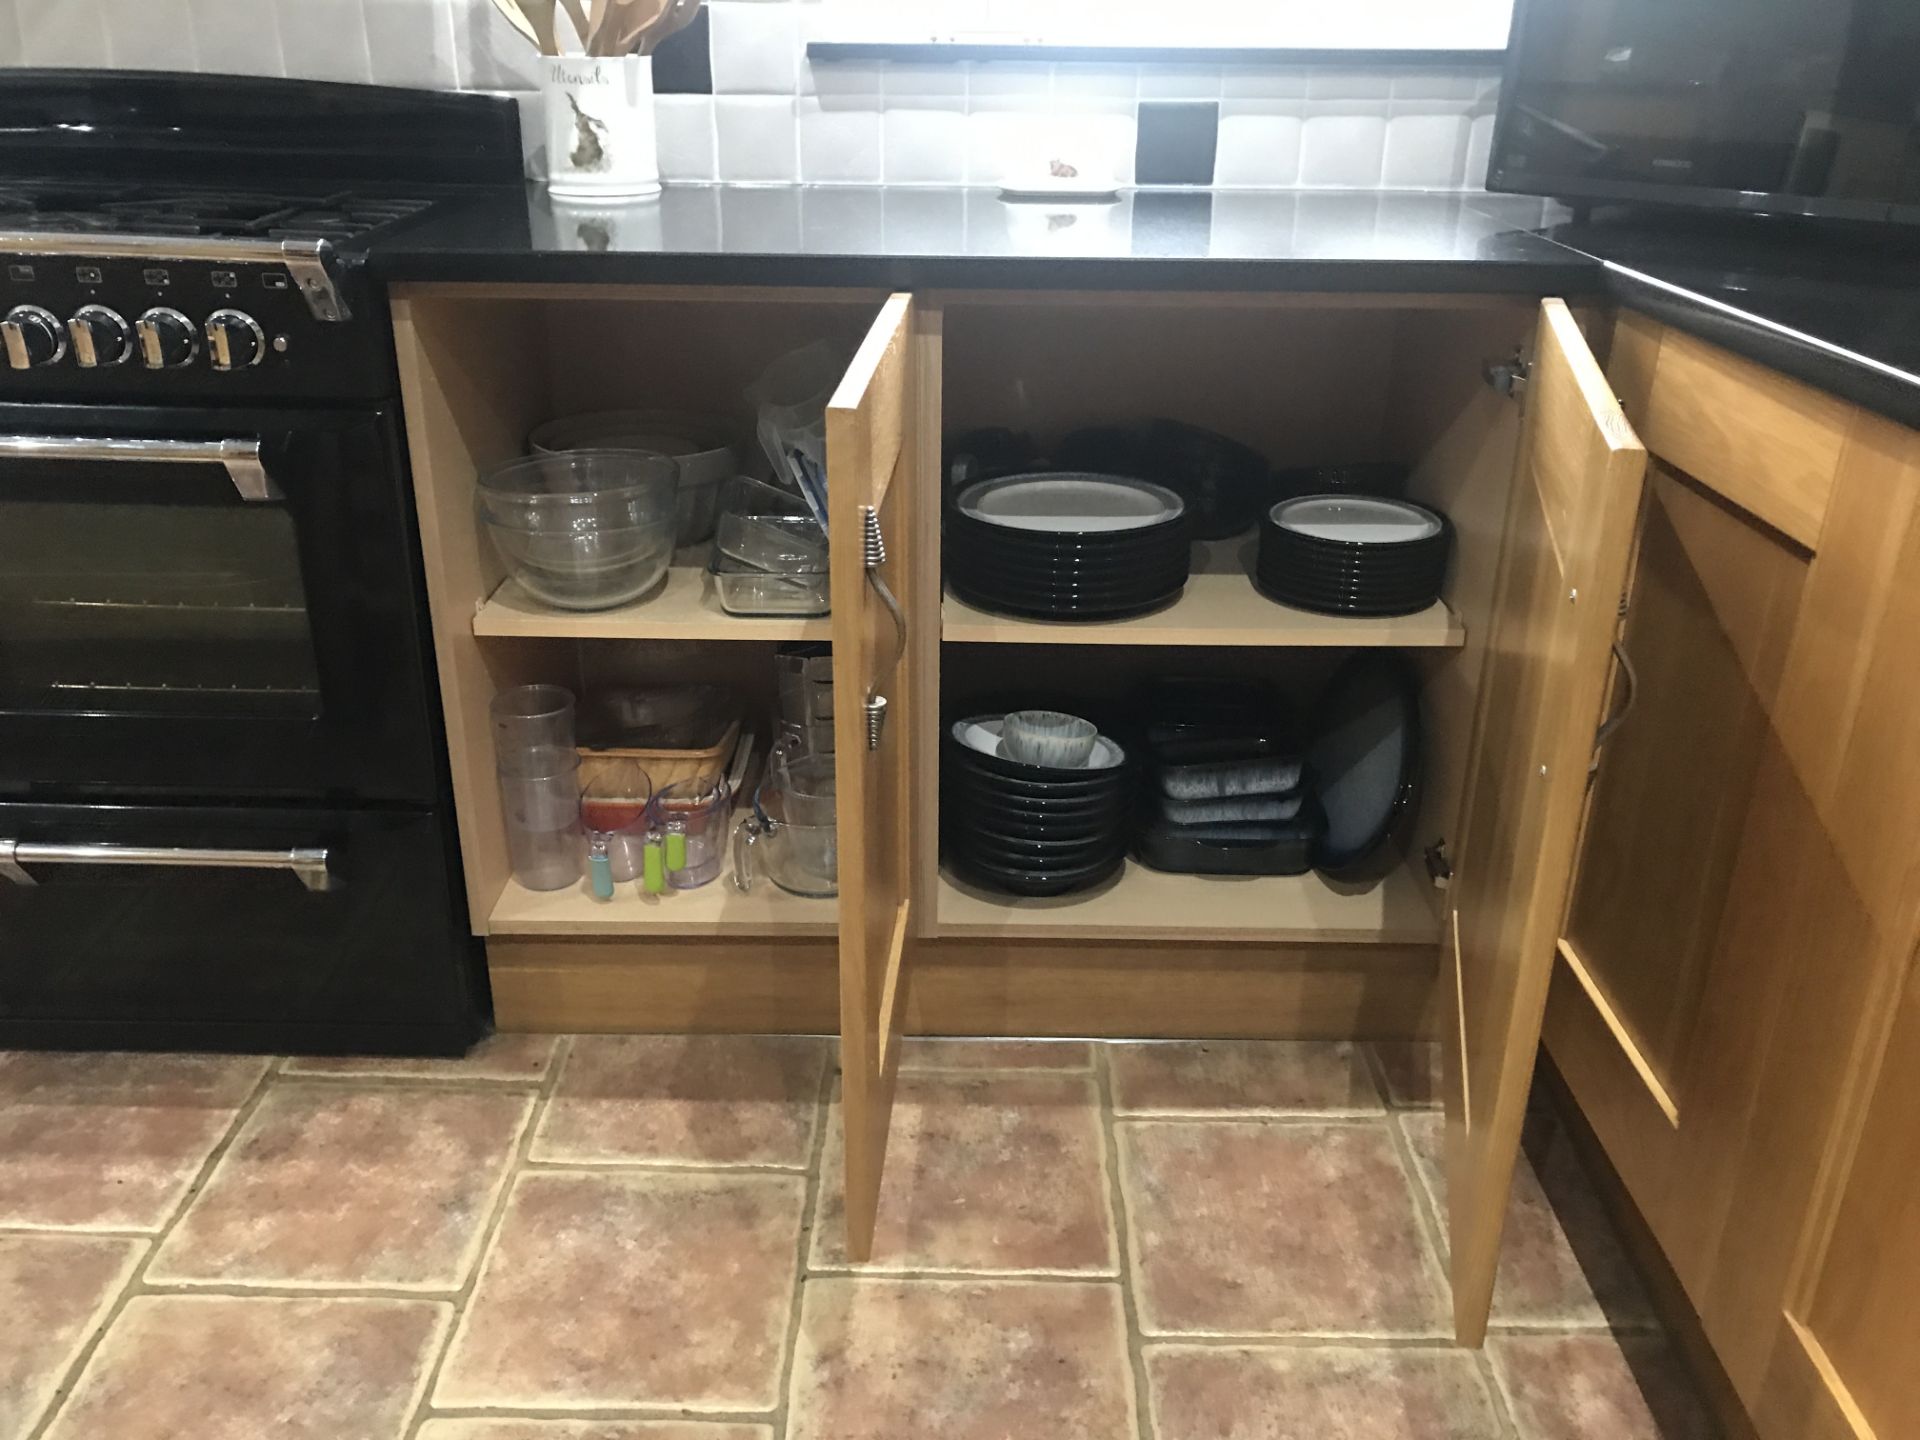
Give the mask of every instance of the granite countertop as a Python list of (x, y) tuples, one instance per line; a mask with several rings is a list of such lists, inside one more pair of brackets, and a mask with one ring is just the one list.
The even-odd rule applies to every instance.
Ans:
[(614, 208), (568, 207), (531, 185), (470, 193), (376, 243), (367, 259), (374, 276), (392, 282), (767, 284), (917, 289), (1016, 288), (1491, 293), (1610, 298), (1908, 424), (1920, 424), (1920, 242), (1812, 231), (1800, 222), (1677, 216), (1606, 224), (1564, 224), (1558, 206), (1529, 197), (1352, 192), (1134, 192), (1109, 205), (1012, 204), (983, 188), (669, 186), (658, 200)]

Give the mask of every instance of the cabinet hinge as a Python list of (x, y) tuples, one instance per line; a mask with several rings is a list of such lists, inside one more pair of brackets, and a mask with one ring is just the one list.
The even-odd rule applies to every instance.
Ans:
[(1424, 854), (1425, 866), (1433, 887), (1440, 890), (1449, 889), (1453, 875), (1453, 868), (1446, 842), (1443, 838), (1426, 847)]
[(1490, 388), (1515, 400), (1521, 397), (1531, 372), (1531, 363), (1517, 346), (1512, 355), (1506, 359), (1489, 361), (1483, 366), (1483, 377)]

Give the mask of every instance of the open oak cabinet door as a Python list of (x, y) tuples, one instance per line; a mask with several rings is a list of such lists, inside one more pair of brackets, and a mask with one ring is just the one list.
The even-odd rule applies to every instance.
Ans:
[(827, 444), (839, 872), (839, 967), (847, 1244), (851, 1258), (865, 1260), (871, 1250), (899, 1053), (900, 1026), (914, 941), (913, 886), (917, 870), (912, 744), (922, 707), (933, 699), (916, 693), (919, 651), (938, 642), (938, 612), (913, 603), (924, 591), (922, 569), (936, 559), (922, 539), (938, 515), (937, 477), (918, 474), (929, 427), (937, 438), (937, 396), (928, 396), (916, 338), (923, 318), (910, 296), (896, 293), (886, 303), (827, 408)]
[(1445, 1030), (1449, 1237), (1456, 1336), (1465, 1346), (1481, 1344), (1488, 1321), (1502, 1230), (1563, 915), (1648, 459), (1564, 302), (1550, 298), (1542, 303), (1477, 711), (1446, 933), (1452, 1012)]

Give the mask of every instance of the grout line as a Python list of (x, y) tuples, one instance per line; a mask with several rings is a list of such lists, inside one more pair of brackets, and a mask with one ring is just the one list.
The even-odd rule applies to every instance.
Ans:
[(529, 1158), (522, 1167), (527, 1174), (670, 1174), (769, 1175), (796, 1179), (806, 1174), (806, 1165), (778, 1165), (767, 1163), (729, 1163), (713, 1161), (676, 1161), (657, 1159), (584, 1160), (537, 1160)]
[(1475, 1353), (1476, 1362), (1499, 1422), (1503, 1428), (1503, 1437), (1519, 1437), (1520, 1429), (1516, 1409), (1497, 1368), (1493, 1365), (1491, 1356), (1484, 1344)]
[(732, 1426), (769, 1426), (772, 1412), (747, 1410), (695, 1410), (682, 1406), (600, 1406), (577, 1408), (544, 1408), (520, 1406), (454, 1407), (432, 1411), (426, 1421), (540, 1421), (592, 1427), (631, 1422), (661, 1422), (690, 1428), (697, 1433), (704, 1433), (709, 1427)]
[(129, 1303), (143, 1291), (145, 1275), (157, 1254), (267, 1093), (278, 1062), (270, 1057), (248, 1094), (235, 1109), (226, 1130), (209, 1151), (169, 1217), (149, 1237), (149, 1246), (105, 1315), (62, 1376), (51, 1401), (35, 1425), (22, 1440), (37, 1440), (52, 1427), (107, 1335)]
[(1119, 1270), (1119, 1283), (1127, 1348), (1135, 1397), (1135, 1427), (1139, 1440), (1154, 1440), (1151, 1397), (1145, 1361), (1145, 1342), (1134, 1284), (1131, 1219), (1126, 1207), (1116, 1115), (1112, 1106), (1111, 1077), (1107, 1046), (1098, 1046), (1094, 1058), (1094, 1078)]
[(798, 1244), (793, 1291), (781, 1359), (776, 1408), (771, 1419), (775, 1440), (786, 1440), (791, 1399), (806, 1284), (815, 1272), (811, 1267), (813, 1232), (819, 1216), (824, 1152), (833, 1117), (831, 1101), (839, 1075), (837, 1046), (823, 1062), (815, 1102), (815, 1117), (808, 1164), (805, 1173), (805, 1193)]
[(526, 1172), (528, 1153), (572, 1051), (572, 1036), (565, 1036), (555, 1048), (508, 1165), (463, 1284), (450, 1297), (453, 1311), (438, 1354), (426, 1369), (412, 1417), (401, 1433), (408, 1440), (412, 1440), (433, 1414), (432, 1401), (441, 1373), (467, 1316), (467, 1310), (495, 1246), (511, 1196), (520, 1177)]
[(1417, 1112), (1397, 1112), (1390, 1118), (1389, 1129), (1391, 1142), (1411, 1193), (1430, 1265), (1438, 1272), (1443, 1292), (1451, 1303), (1451, 1277), (1446, 1217), (1429, 1185), (1404, 1127), (1404, 1115)]

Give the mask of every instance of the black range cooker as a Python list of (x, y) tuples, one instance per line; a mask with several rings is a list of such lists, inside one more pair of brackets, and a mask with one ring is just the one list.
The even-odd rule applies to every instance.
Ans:
[(465, 918), (388, 318), (360, 263), (369, 244), (471, 186), (519, 179), (518, 118), (509, 100), (233, 77), (0, 71), (0, 1045), (458, 1053), (485, 1028), (485, 980)]

